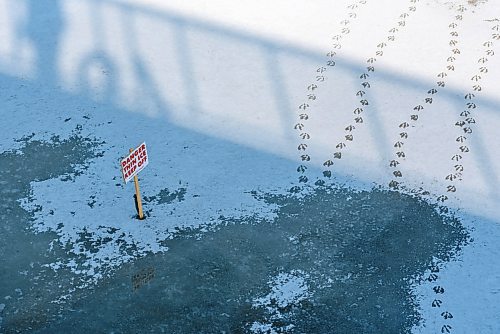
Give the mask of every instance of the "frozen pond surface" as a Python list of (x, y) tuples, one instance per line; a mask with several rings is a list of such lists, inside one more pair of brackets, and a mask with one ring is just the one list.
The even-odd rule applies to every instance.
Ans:
[[(95, 151), (98, 144), (90, 139), (82, 138), (77, 131), (70, 138), (63, 140), (55, 136), (48, 142), (29, 139), (33, 136), (24, 137), (18, 141), (22, 149), (15, 151), (7, 151), (0, 154), (0, 172), (2, 183), (2, 201), (0, 215), (2, 223), (0, 227), (0, 283), (0, 294), (3, 299), (0, 303), (14, 306), (9, 313), (10, 307), (2, 308), (0, 316), (7, 318), (4, 330), (26, 329), (35, 323), (44, 322), (59, 308), (47, 303), (57, 298), (61, 289), (67, 287), (74, 278), (68, 277), (61, 277), (42, 265), (60, 256), (65, 256), (65, 252), (57, 244), (55, 233), (43, 233), (35, 235), (31, 230), (30, 222), (34, 212), (28, 212), (21, 207), (20, 200), (31, 196), (30, 182), (57, 178), (69, 182), (82, 173), (86, 168), (84, 162), (101, 154)], [(13, 322), (12, 326), (9, 325), (9, 317)]]
[[(500, 29), (498, 1), (382, 0), (273, 2), (220, 0), (215, 7), (205, 1), (149, 0), (112, 1), (0, 0), (0, 194), (0, 332), (59, 333), (224, 333), (401, 333), (424, 334), (499, 333), (500, 231), (500, 155), (498, 82)], [(119, 161), (130, 148), (147, 141), (151, 162), (140, 177), (147, 220), (136, 221), (132, 198), (133, 186), (121, 183)]]
[[(451, 259), (468, 241), (468, 233), (458, 220), (439, 213), (439, 208), (411, 196), (379, 190), (363, 191), (332, 187), (316, 187), (305, 196), (252, 193), (260, 200), (278, 206), (277, 216), (272, 222), (250, 217), (221, 217), (222, 224), (214, 226), (206, 233), (196, 229), (177, 230), (173, 239), (165, 241), (168, 252), (149, 255), (122, 266), (92, 289), (76, 290), (68, 301), (60, 304), (50, 303), (60, 292), (75, 284), (79, 277), (65, 270), (55, 272), (39, 265), (63, 253), (56, 245), (48, 252), (52, 233), (33, 235), (27, 232), (30, 215), (15, 202), (29, 193), (29, 181), (57, 177), (72, 177), (87, 164), (87, 160), (98, 154), (98, 142), (75, 135), (67, 140), (55, 140), (51, 142), (29, 141), (17, 152), (3, 152), (0, 157), (4, 179), (11, 183), (4, 184), (3, 193), (7, 210), (3, 210), (1, 241), (2, 274), (0, 295), (5, 296), (12, 290), (18, 293), (8, 298), (9, 310), (4, 311), (3, 329), (7, 333), (33, 328), (37, 333), (92, 332), (126, 333), (145, 332), (187, 333), (270, 332), (323, 333), (334, 331), (344, 333), (407, 333), (420, 320), (417, 301), (410, 288), (420, 280), (431, 278), (423, 274), (427, 271), (437, 272), (442, 263)], [(32, 162), (41, 159), (48, 160), (60, 157), (61, 164), (39, 168)], [(15, 178), (13, 173), (21, 168), (29, 172), (23, 178)], [(74, 157), (78, 153), (78, 164), (70, 164)], [(22, 268), (31, 268), (23, 273)]]

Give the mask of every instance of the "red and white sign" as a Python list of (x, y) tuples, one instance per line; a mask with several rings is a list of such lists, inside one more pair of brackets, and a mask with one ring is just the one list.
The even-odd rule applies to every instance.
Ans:
[(138, 147), (134, 150), (125, 158), (121, 161), (121, 165), (122, 175), (126, 184), (129, 181), (143, 169), (148, 165), (148, 158), (146, 146), (145, 142)]

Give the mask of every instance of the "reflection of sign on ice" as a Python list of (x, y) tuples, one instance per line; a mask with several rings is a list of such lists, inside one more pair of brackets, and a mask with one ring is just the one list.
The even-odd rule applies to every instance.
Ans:
[(121, 161), (122, 175), (126, 184), (129, 181), (143, 169), (148, 165), (148, 158), (146, 146), (145, 142), (135, 149), (126, 157)]

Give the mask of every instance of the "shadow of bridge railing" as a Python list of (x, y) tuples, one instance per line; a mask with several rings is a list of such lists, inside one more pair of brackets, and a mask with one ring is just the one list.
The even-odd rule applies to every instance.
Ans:
[[(154, 118), (162, 118), (182, 127), (279, 155), (295, 159), (298, 137), (292, 128), (297, 120), (297, 102), (305, 97), (297, 96), (297, 87), (302, 85), (304, 96), (306, 83), (314, 78), (314, 69), (325, 62), (325, 57), (320, 52), (164, 10), (151, 9), (147, 6), (111, 0), (105, 1), (80, 1), (25, 0), (15, 4), (3, 0), (4, 15), (3, 38), (9, 41), (0, 54), (0, 70), (7, 76), (27, 77), (41, 86), (71, 93), (85, 99), (106, 103), (121, 109)], [(486, 162), (481, 168), (482, 178), (488, 181), (489, 192), (497, 197), (499, 182), (483, 135), (478, 130), (472, 149)], [(406, 77), (395, 71), (380, 69), (376, 75), (381, 80), (421, 94), (431, 85), (427, 80)], [(384, 161), (391, 154), (386, 150), (393, 145), (376, 112), (372, 114), (370, 132)], [(339, 58), (334, 72), (352, 78), (362, 72), (364, 65), (347, 58)], [(447, 88), (441, 96), (460, 107), (462, 92)], [(500, 100), (489, 97), (481, 97), (477, 100), (486, 110), (498, 110)], [(377, 96), (371, 108), (375, 111), (387, 103)], [(349, 91), (355, 84), (352, 80), (346, 84)]]

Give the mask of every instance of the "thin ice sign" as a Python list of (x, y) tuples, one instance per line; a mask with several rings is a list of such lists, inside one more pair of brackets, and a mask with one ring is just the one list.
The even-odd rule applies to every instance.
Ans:
[(122, 175), (125, 182), (126, 183), (132, 179), (143, 169), (148, 165), (148, 156), (145, 142), (129, 153), (130, 154), (121, 161), (121, 165)]

